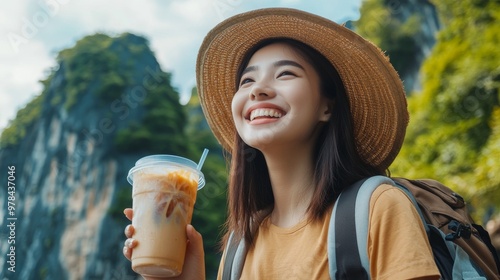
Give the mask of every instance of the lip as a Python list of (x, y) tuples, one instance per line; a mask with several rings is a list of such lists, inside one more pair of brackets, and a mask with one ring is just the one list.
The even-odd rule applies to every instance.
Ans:
[(258, 109), (273, 109), (278, 110), (284, 115), (282, 116), (286, 115), (286, 111), (282, 108), (274, 104), (271, 103), (267, 103), (263, 102), (265, 103), (260, 103), (250, 106), (245, 113), (244, 119), (245, 118), (246, 120), (250, 120), (250, 116), (252, 111)]

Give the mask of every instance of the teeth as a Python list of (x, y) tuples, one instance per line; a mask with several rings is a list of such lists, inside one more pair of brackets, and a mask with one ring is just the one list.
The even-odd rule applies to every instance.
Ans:
[(269, 117), (280, 118), (282, 117), (282, 113), (279, 111), (275, 109), (265, 108), (267, 109), (256, 109), (252, 111), (250, 115), (250, 119), (251, 121), (259, 117)]

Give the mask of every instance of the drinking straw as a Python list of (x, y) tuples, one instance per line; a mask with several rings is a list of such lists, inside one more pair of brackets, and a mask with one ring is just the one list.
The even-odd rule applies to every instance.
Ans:
[(197, 167), (198, 170), (202, 170), (201, 169), (207, 156), (209, 150), (205, 148), (200, 159), (198, 164)]

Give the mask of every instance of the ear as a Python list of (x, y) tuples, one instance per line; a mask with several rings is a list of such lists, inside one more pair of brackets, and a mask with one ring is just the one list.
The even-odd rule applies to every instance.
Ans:
[(325, 102), (324, 102), (319, 111), (320, 115), (319, 117), (319, 121), (326, 122), (327, 122), (330, 120), (332, 113), (332, 112), (334, 105), (334, 101), (327, 101)]

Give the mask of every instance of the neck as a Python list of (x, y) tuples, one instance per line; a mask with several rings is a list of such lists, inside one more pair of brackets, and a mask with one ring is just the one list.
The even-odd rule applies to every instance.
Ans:
[(268, 151), (263, 152), (268, 167), (275, 203), (271, 215), (271, 222), (276, 225), (282, 227), (291, 227), (306, 218), (307, 210), (313, 194), (314, 188), (313, 167), (312, 152), (310, 148), (305, 147), (301, 149), (287, 149)]

